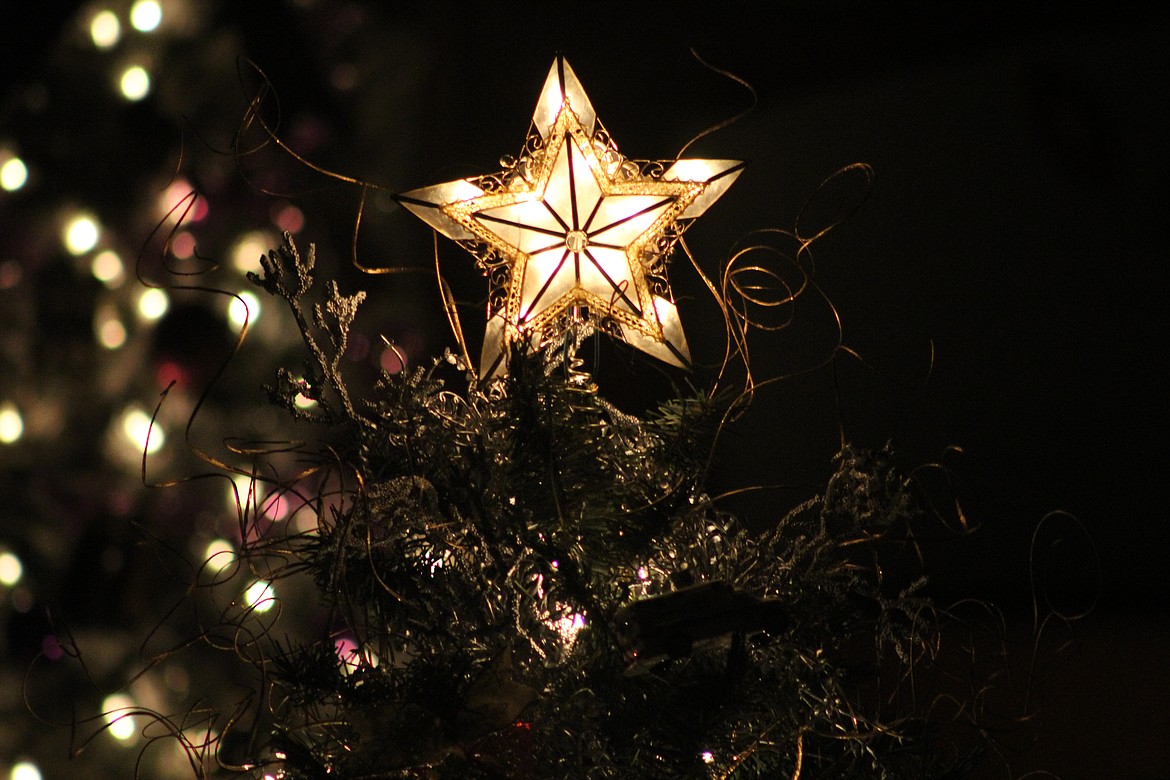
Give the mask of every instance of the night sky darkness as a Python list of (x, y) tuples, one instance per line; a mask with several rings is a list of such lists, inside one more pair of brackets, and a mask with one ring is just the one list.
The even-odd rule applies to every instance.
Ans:
[[(687, 156), (743, 158), (751, 164), (739, 181), (687, 234), (709, 272), (752, 229), (791, 228), (803, 204), (835, 170), (863, 161), (876, 175), (860, 209), (813, 247), (818, 282), (841, 316), (845, 343), (863, 357), (768, 388), (744, 424), (727, 435), (713, 481), (722, 488), (782, 479), (793, 487), (743, 498), (733, 506), (756, 526), (816, 489), (841, 435), (870, 448), (890, 441), (906, 467), (941, 457), (948, 444), (964, 450), (953, 465), (969, 517), (981, 529), (961, 544), (940, 534), (933, 588), (941, 600), (971, 596), (993, 599), (1020, 626), (1031, 618), (1029, 542), (1037, 532), (1055, 601), (1074, 610), (1099, 588), (1101, 601), (1078, 629), (1079, 650), (1052, 670), (1041, 737), (1019, 768), (1047, 767), (1069, 778), (1170, 778), (1170, 614), (1165, 561), (1170, 547), (1163, 377), (1167, 368), (1164, 249), (1170, 158), (1161, 117), (1170, 95), (1170, 13), (1117, 7), (1076, 13), (960, 12), (931, 4), (903, 3), (894, 11), (845, 3), (716, 4), (697, 12), (678, 4), (642, 4), (636, 12), (584, 13), (561, 5), (509, 4), (507, 12), (459, 3), (351, 4), (363, 10), (361, 31), (331, 51), (315, 51), (291, 4), (252, 2), (220, 6), (215, 23), (240, 31), (223, 56), (246, 55), (267, 72), (290, 116), (302, 108), (336, 115), (336, 126), (317, 161), (399, 191), (495, 168), (500, 155), (517, 151), (548, 64), (564, 52), (621, 150), (632, 157), (669, 158), (693, 135), (741, 111), (750, 102), (743, 88), (703, 67), (688, 50), (752, 84), (759, 100), (751, 114), (688, 148)], [(3, 28), (5, 95), (44, 76), (48, 55), (73, 15), (63, 2)], [(119, 131), (135, 134), (122, 159), (101, 161), (108, 198), (134, 179), (117, 173), (173, 142), (181, 94), (163, 112), (132, 114)], [(671, 274), (692, 348), (700, 361), (717, 362), (722, 343), (719, 323), (688, 318), (688, 311), (709, 313), (690, 267), (676, 258)], [(429, 263), (430, 237), (404, 213), (392, 211), (371, 222), (363, 247)], [(825, 334), (825, 312), (809, 307), (807, 324), (762, 345), (753, 356), (761, 376), (789, 368)], [(306, 218), (339, 247), (346, 246), (354, 202), (327, 203)], [(417, 316), (421, 349), (442, 349), (444, 324), (434, 299), (397, 317)], [(474, 305), (483, 281), (455, 250), (445, 253), (455, 291)], [(342, 52), (366, 74), (358, 88), (339, 95), (323, 72)], [(77, 125), (63, 129), (78, 145), (103, 128)], [(190, 67), (193, 92), (221, 84)], [(837, 205), (860, 190), (847, 184), (827, 201)], [(239, 105), (233, 85), (224, 80), (224, 104)], [(37, 138), (23, 137), (23, 154), (35, 158)]]

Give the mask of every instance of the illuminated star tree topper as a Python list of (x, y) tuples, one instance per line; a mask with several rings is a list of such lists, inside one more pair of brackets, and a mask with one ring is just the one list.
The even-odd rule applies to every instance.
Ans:
[(525, 151), (517, 158), (504, 158), (504, 171), (435, 185), (397, 195), (400, 202), (442, 234), (457, 241), (474, 254), (490, 281), (487, 326), (478, 374), (485, 380), (503, 371), (512, 343), (539, 347), (583, 322), (675, 366), (688, 367), (690, 354), (666, 275), (666, 260), (684, 228), (724, 193), (745, 166), (738, 160), (679, 159), (672, 161), (638, 162), (624, 157), (603, 127), (569, 63), (559, 56), (552, 66), (537, 103)]

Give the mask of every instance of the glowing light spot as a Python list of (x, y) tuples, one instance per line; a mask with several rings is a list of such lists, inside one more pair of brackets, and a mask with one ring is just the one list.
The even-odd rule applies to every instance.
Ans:
[(383, 350), (380, 356), (379, 361), (381, 368), (389, 374), (396, 374), (403, 370), (406, 366), (405, 356), (401, 349), (391, 346)]
[(17, 407), (11, 402), (0, 403), (0, 444), (11, 444), (17, 441), (22, 437), (24, 430), (24, 425), (22, 417)]
[(119, 255), (111, 250), (104, 250), (96, 255), (91, 262), (91, 274), (108, 287), (114, 288), (120, 285), (124, 279), (125, 275), (124, 265)]
[(294, 399), (294, 405), (298, 408), (303, 409), (307, 409), (316, 407), (317, 401), (306, 396), (302, 393), (298, 393)]
[(42, 780), (43, 776), (37, 765), (29, 761), (21, 761), (12, 765), (9, 774), (9, 780)]
[(157, 0), (139, 0), (131, 7), (130, 16), (131, 25), (140, 32), (151, 32), (157, 29), (162, 20), (162, 9)]
[(584, 616), (579, 614), (573, 614), (571, 615), (566, 615), (554, 621), (553, 626), (560, 634), (564, 642), (566, 647), (571, 646), (575, 641), (577, 635), (586, 624)]
[(117, 15), (109, 10), (103, 10), (94, 16), (90, 25), (90, 34), (95, 46), (102, 49), (107, 49), (117, 44), (121, 37), (121, 26)]
[(129, 712), (135, 706), (133, 700), (125, 694), (112, 694), (103, 699), (102, 708), (109, 733), (120, 741), (128, 741), (134, 738), (136, 731), (134, 718)]
[(15, 191), (20, 189), (27, 182), (28, 176), (28, 171), (24, 162), (19, 157), (12, 157), (0, 165), (0, 187), (7, 191)]
[(260, 302), (256, 295), (250, 291), (240, 291), (238, 298), (232, 298), (229, 303), (228, 312), (229, 321), (236, 327), (242, 327), (247, 322), (254, 322), (260, 311)]
[(225, 539), (217, 538), (208, 543), (204, 551), (204, 557), (207, 569), (213, 573), (217, 574), (236, 563), (237, 557), (233, 545)]
[(638, 568), (637, 573), (638, 578), (644, 581), (649, 579), (649, 573), (646, 567), (643, 566)]
[(179, 259), (187, 259), (193, 256), (195, 252), (196, 242), (194, 237), (190, 232), (183, 231), (175, 235), (171, 243), (171, 252), (173, 256)]
[(0, 290), (10, 289), (19, 284), (23, 275), (21, 267), (15, 260), (9, 260), (0, 263)]
[(705, 751), (701, 753), (701, 758), (705, 763), (710, 764), (714, 763), (714, 757), (712, 751)]
[(19, 558), (16, 554), (9, 551), (0, 553), (0, 585), (11, 587), (19, 582), (23, 574), (23, 567)]
[(137, 101), (146, 97), (150, 93), (151, 83), (149, 73), (141, 66), (134, 65), (128, 68), (122, 73), (119, 83), (119, 87), (123, 96), (130, 101)]
[(229, 506), (236, 508), (245, 508), (255, 502), (255, 484), (251, 477), (245, 474), (234, 474), (228, 489), (228, 496)]
[(121, 426), (124, 436), (134, 447), (136, 452), (141, 453), (144, 449), (148, 454), (156, 452), (162, 447), (165, 441), (165, 433), (157, 423), (151, 426), (151, 416), (138, 407), (131, 407), (124, 411), (121, 420)]
[(282, 520), (290, 514), (291, 502), (283, 493), (273, 493), (266, 498), (263, 507), (263, 511), (264, 515), (274, 522)]
[(165, 314), (169, 307), (169, 298), (164, 290), (157, 288), (149, 288), (140, 295), (137, 308), (140, 316), (144, 319), (150, 321), (159, 319)]
[(158, 218), (165, 218), (171, 222), (177, 222), (180, 218), (190, 222), (199, 222), (207, 216), (208, 210), (206, 199), (198, 194), (187, 180), (180, 178), (172, 182), (160, 196), (156, 205)]
[(256, 612), (262, 613), (271, 610), (275, 604), (275, 594), (271, 584), (263, 580), (257, 580), (245, 590), (244, 598), (245, 604)]
[(123, 346), (127, 339), (127, 330), (112, 307), (100, 309), (95, 319), (95, 333), (98, 343), (103, 347), (110, 350), (114, 350)]
[(291, 204), (283, 203), (275, 205), (270, 214), (273, 224), (282, 231), (286, 231), (295, 234), (304, 228), (305, 220), (302, 210)]
[(95, 219), (91, 216), (82, 214), (76, 216), (65, 225), (62, 235), (62, 239), (66, 249), (73, 255), (81, 255), (92, 249), (98, 242), (100, 235), (100, 229)]
[(242, 272), (259, 271), (259, 258), (267, 254), (270, 249), (276, 245), (275, 239), (267, 233), (259, 231), (254, 231), (242, 235), (236, 242), (231, 251), (232, 262), (236, 269)]

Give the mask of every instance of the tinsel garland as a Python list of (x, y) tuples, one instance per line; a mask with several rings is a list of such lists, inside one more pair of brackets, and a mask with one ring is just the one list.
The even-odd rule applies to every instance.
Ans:
[[(333, 622), (315, 643), (273, 643), (259, 664), (270, 710), (263, 721), (271, 737), (245, 771), (286, 780), (329, 778), (706, 778), (938, 777), (961, 769), (969, 755), (942, 743), (926, 697), (915, 697), (912, 683), (935, 651), (941, 617), (914, 581), (889, 593), (876, 562), (876, 549), (887, 539), (906, 538), (923, 513), (911, 480), (896, 468), (891, 452), (843, 448), (825, 490), (783, 515), (766, 532), (753, 534), (709, 497), (704, 484), (707, 456), (734, 399), (717, 393), (685, 392), (638, 417), (610, 405), (572, 357), (579, 330), (545, 350), (514, 350), (507, 375), (481, 386), (460, 357), (448, 354), (428, 366), (384, 375), (368, 397), (354, 397), (338, 368), (361, 296), (344, 296), (330, 283), (324, 301), (312, 305), (314, 252), (300, 253), (289, 235), (251, 279), (289, 305), (310, 353), (304, 368), (281, 371), (270, 392), (276, 402), (327, 427), (332, 444), (308, 455), (329, 466), (333, 488), (302, 497), (317, 514), (317, 531), (257, 541), (243, 555), (284, 560), (283, 574), (311, 574)], [(339, 658), (335, 641), (344, 634), (357, 647), (350, 658)], [(307, 412), (298, 395), (316, 402)]]

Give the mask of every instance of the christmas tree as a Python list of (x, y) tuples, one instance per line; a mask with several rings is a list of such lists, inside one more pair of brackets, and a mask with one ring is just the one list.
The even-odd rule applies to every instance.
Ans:
[[(913, 581), (894, 588), (882, 577), (882, 546), (909, 538), (925, 512), (912, 480), (898, 471), (891, 453), (842, 448), (826, 488), (753, 534), (708, 494), (705, 483), (716, 438), (739, 415), (752, 387), (729, 393), (719, 382), (735, 352), (704, 389), (680, 380), (669, 397), (635, 414), (608, 402), (578, 354), (587, 339), (612, 338), (682, 368), (691, 360), (667, 280), (666, 263), (687, 224), (723, 194), (742, 166), (734, 161), (633, 162), (620, 155), (566, 61), (558, 58), (544, 86), (525, 149), (498, 174), (436, 185), (399, 196), (403, 203), (473, 253), (492, 284), (482, 359), (474, 371), (453, 306), (449, 309), (460, 349), (423, 366), (383, 372), (369, 388), (351, 381), (340, 367), (364, 293), (344, 294), (334, 280), (320, 285), (314, 247), (299, 248), (288, 233), (251, 280), (288, 305), (306, 346), (304, 362), (281, 370), (268, 393), (295, 417), (323, 426), (326, 437), (313, 447), (271, 446), (270, 451), (299, 456), (292, 476), (270, 464), (261, 446), (243, 499), (240, 562), (258, 577), (232, 620), (235, 650), (259, 671), (264, 702), (251, 717), (252, 747), (240, 768), (282, 778), (923, 777), (961, 769), (971, 756), (952, 744), (942, 751), (930, 693), (913, 690), (934, 652), (941, 620)], [(311, 578), (327, 614), (316, 637), (281, 638), (266, 619), (286, 578)], [(316, 518), (312, 528), (293, 534), (261, 523), (263, 503), (285, 502)], [(731, 343), (743, 345), (752, 323), (727, 316)], [(718, 296), (727, 312), (743, 304), (726, 284)]]

